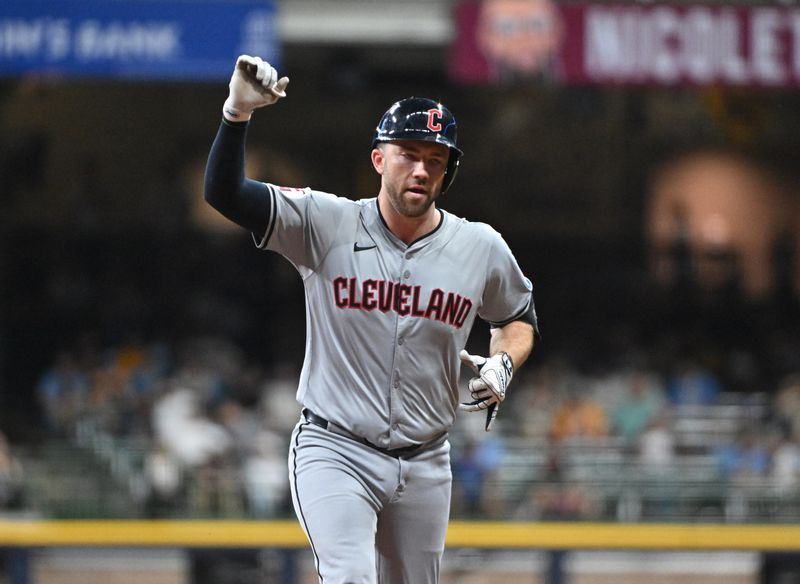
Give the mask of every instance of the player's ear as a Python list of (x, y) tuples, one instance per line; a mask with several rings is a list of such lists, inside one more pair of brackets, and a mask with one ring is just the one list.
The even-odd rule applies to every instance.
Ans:
[(371, 152), (371, 160), (374, 168), (379, 175), (383, 175), (384, 157), (384, 153), (382, 149), (377, 145)]

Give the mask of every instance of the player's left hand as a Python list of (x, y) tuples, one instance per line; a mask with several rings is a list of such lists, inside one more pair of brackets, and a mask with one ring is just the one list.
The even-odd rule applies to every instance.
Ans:
[(513, 362), (507, 353), (501, 352), (488, 358), (469, 354), (466, 350), (462, 350), (459, 355), (462, 362), (470, 367), (478, 376), (471, 379), (468, 385), (473, 401), (460, 404), (459, 409), (469, 412), (487, 410), (485, 430), (489, 431), (498, 411), (500, 403), (505, 399), (506, 389), (513, 375)]

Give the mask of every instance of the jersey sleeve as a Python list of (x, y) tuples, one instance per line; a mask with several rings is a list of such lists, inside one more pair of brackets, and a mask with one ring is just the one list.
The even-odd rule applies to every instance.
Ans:
[(330, 194), (307, 189), (281, 187), (271, 184), (267, 184), (272, 205), (266, 231), (262, 236), (253, 235), (254, 243), (259, 249), (273, 251), (279, 253), (291, 261), (302, 274), (316, 269), (331, 247), (342, 224), (342, 220), (346, 206), (350, 201)]
[(481, 304), (477, 314), (492, 326), (499, 327), (516, 320), (522, 320), (531, 324), (539, 336), (538, 321), (534, 304), (532, 283), (523, 273), (505, 240), (498, 233), (493, 231), (487, 262), (487, 277)]

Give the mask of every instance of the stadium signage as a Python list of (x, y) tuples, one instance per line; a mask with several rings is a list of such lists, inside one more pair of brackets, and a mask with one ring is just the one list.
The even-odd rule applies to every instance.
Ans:
[(678, 7), (670, 6), (630, 7), (590, 6), (569, 18), (583, 45), (583, 51), (571, 70), (573, 78), (577, 81), (673, 84), (677, 83), (781, 86), (800, 82), (800, 10), (774, 7), (754, 7), (747, 10), (708, 6)]
[[(535, 80), (569, 84), (690, 85), (716, 85), (774, 87), (800, 86), (800, 8), (788, 6), (740, 6), (697, 4), (639, 4), (551, 3), (550, 9), (542, 9), (548, 0), (531, 1), (529, 15), (514, 14), (515, 19), (528, 18), (528, 27), (510, 26), (511, 14), (503, 27), (503, 15), (486, 11), (489, 1), (483, 3), (472, 1), (462, 3), (457, 12), (457, 29), (451, 69), (456, 79), (470, 83)], [(516, 50), (503, 51), (503, 42), (512, 42)]]
[(190, 3), (179, 0), (144, 2), (133, 0), (63, 2), (58, 0), (5, 0), (0, 16), (0, 76), (10, 76), (35, 74), (74, 77), (213, 80), (228, 78), (232, 64), (239, 54), (248, 52), (265, 56), (275, 63), (279, 62), (279, 50), (275, 28), (275, 6), (268, 0), (244, 0), (233, 2), (218, 0)]

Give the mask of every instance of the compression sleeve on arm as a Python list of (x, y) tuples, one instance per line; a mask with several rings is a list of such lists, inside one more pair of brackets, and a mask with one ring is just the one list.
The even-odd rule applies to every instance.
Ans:
[(245, 177), (245, 145), (248, 122), (230, 122), (223, 120), (211, 148), (206, 167), (204, 181), (204, 197), (207, 202), (227, 218), (259, 236), (265, 233), (272, 210), (268, 187), (263, 183)]

